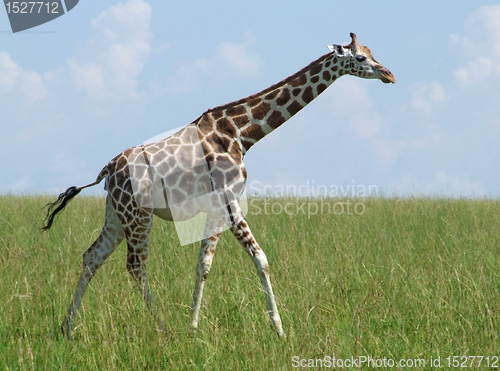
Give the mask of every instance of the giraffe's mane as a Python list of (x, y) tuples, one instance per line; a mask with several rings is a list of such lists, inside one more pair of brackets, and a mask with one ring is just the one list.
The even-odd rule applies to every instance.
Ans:
[(251, 95), (244, 98), (227, 103), (223, 105), (217, 106), (208, 110), (204, 113), (220, 111), (224, 110), (237, 105), (243, 104), (253, 99), (257, 98), (266, 94), (294, 80), (298, 77), (322, 62), (333, 54), (333, 51), (324, 55), (312, 62), (308, 65), (297, 72), (282, 80), (257, 93)]

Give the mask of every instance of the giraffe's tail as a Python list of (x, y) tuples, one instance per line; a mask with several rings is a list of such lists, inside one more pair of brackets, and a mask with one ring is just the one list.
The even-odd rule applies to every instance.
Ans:
[(55, 202), (47, 204), (46, 207), (48, 206), (47, 215), (45, 219), (48, 223), (41, 229), (45, 231), (50, 229), (56, 215), (60, 212), (65, 208), (69, 201), (79, 194), (83, 189), (93, 186), (101, 182), (104, 177), (108, 174), (106, 167), (101, 170), (95, 182), (84, 186), (78, 187), (73, 186), (69, 188), (64, 192), (60, 194)]

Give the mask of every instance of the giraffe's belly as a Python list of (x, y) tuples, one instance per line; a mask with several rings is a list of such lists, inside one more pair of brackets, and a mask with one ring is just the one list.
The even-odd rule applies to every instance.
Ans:
[(170, 208), (156, 208), (153, 210), (153, 214), (162, 219), (169, 221), (174, 221), (174, 219), (171, 211)]
[(169, 221), (181, 222), (184, 221), (191, 219), (198, 215), (200, 211), (182, 212), (175, 212), (174, 216), (171, 210), (171, 209), (167, 207), (168, 208), (157, 208), (153, 209), (153, 214), (162, 219)]

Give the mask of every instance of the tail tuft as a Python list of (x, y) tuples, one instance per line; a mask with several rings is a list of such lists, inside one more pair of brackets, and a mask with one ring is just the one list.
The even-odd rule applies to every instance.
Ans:
[(42, 228), (43, 231), (50, 229), (51, 226), (56, 215), (65, 208), (65, 207), (70, 200), (80, 193), (83, 188), (75, 187), (74, 186), (69, 188), (64, 192), (60, 194), (55, 202), (45, 205), (48, 206), (47, 215), (45, 219), (47, 222), (46, 226)]

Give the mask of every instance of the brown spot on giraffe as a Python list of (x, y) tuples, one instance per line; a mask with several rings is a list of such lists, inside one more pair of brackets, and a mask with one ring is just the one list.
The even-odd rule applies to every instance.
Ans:
[(267, 114), (270, 110), (271, 108), (270, 104), (266, 102), (262, 102), (261, 104), (256, 107), (252, 109), (251, 113), (254, 119), (260, 120), (264, 119)]
[(219, 190), (224, 188), (225, 182), (225, 173), (220, 170), (219, 168), (215, 168), (211, 170), (211, 178), (212, 176), (214, 190)]
[(260, 103), (263, 100), (259, 97), (251, 99), (250, 98), (247, 102), (247, 103), (249, 107), (253, 107)]
[(193, 194), (195, 190), (195, 182), (196, 178), (194, 174), (190, 172), (185, 172), (183, 176), (181, 178), (179, 182), (179, 187), (188, 194)]
[(279, 90), (277, 89), (273, 91), (267, 95), (265, 97), (266, 100), (274, 100), (279, 93)]
[[(202, 148), (203, 152), (204, 157), (205, 156), (211, 152), (212, 152), (212, 149), (210, 145), (204, 140), (202, 140), (201, 143)], [(171, 165), (170, 167), (172, 167)]]
[(235, 116), (239, 116), (245, 114), (246, 114), (246, 109), (244, 105), (237, 105), (239, 106), (232, 107), (227, 109), (226, 113), (230, 116), (232, 117)]
[(167, 140), (167, 147), (174, 146), (182, 145), (183, 144), (179, 138), (175, 137), (172, 137)]
[(290, 84), (293, 87), (298, 87), (303, 86), (306, 82), (307, 84), (307, 78), (305, 74), (301, 74), (296, 78), (291, 81)]
[(294, 88), (292, 92), (295, 97), (299, 95), (302, 90), (303, 89), (298, 88)]
[[(206, 115), (203, 115), (201, 119), (199, 121), (198, 126), (204, 135), (211, 133), (213, 130), (213, 124)], [(180, 145), (180, 141), (176, 138), (175, 139), (179, 142), (178, 144)], [(174, 145), (174, 143), (171, 144)]]
[(242, 139), (241, 138), (241, 143), (245, 150), (248, 151), (255, 143)]
[(302, 100), (307, 104), (311, 102), (314, 99), (313, 90), (311, 86), (308, 86), (304, 91), (302, 95)]
[(268, 125), (273, 129), (275, 129), (284, 123), (286, 120), (281, 113), (281, 112), (278, 111), (274, 111), (270, 116), (267, 121)]
[(261, 139), (265, 136), (265, 134), (260, 125), (256, 124), (252, 124), (241, 132), (241, 137), (246, 138), (253, 139), (257, 141)]
[(283, 106), (289, 102), (291, 98), (289, 89), (285, 88), (284, 88), (282, 92), (278, 98), (276, 100), (276, 104), (279, 106)]
[(287, 111), (293, 116), (294, 115), (302, 109), (303, 107), (298, 101), (294, 101), (287, 107)]
[(322, 83), (317, 86), (317, 93), (318, 95), (322, 93), (327, 87), (327, 85), (323, 83)]
[(119, 213), (124, 213), (126, 209), (125, 209), (124, 205), (123, 205), (120, 203), (118, 203), (116, 209)]
[(320, 73), (323, 68), (323, 65), (320, 63), (317, 64), (311, 68), (310, 73), (311, 76), (314, 76)]
[(132, 154), (132, 149), (127, 149), (129, 150), (124, 151), (122, 155), (117, 158), (116, 163), (116, 170), (120, 170), (125, 168), (128, 164), (128, 159)]
[(125, 168), (121, 170), (117, 170), (115, 174), (115, 184), (119, 187), (123, 187), (124, 184), (124, 182), (125, 184), (129, 177), (128, 168)]
[(176, 167), (172, 169), (166, 177), (165, 180), (165, 184), (170, 187), (174, 187), (176, 185), (179, 178), (183, 173), (182, 169), (180, 167), (176, 166)]
[(216, 120), (217, 120), (223, 116), (223, 114), (222, 110), (214, 110), (216, 111), (211, 111), (213, 119)]
[[(225, 184), (229, 184), (233, 183), (239, 178), (240, 172), (239, 168), (235, 167), (234, 167), (225, 173)], [(235, 192), (239, 192), (240, 191), (234, 190)]]
[(214, 153), (223, 153), (228, 151), (230, 143), (230, 140), (224, 137), (219, 136), (215, 133), (212, 134), (206, 137), (207, 142), (210, 144), (213, 149)]
[(319, 81), (320, 77), (318, 76), (314, 76), (311, 78), (311, 82), (314, 84), (315, 84)]
[(236, 131), (234, 127), (229, 120), (225, 118), (222, 118), (217, 121), (216, 125), (216, 129), (218, 133), (234, 138), (236, 137)]
[(249, 120), (248, 116), (244, 115), (246, 116), (241, 116), (235, 117), (234, 116), (233, 121), (238, 128), (241, 128), (246, 125), (249, 121)]
[(178, 153), (176, 157), (178, 163), (183, 169), (188, 171), (192, 168), (194, 160), (194, 153), (193, 149), (189, 148), (188, 150), (184, 150)]
[(152, 157), (152, 158), (155, 163), (163, 163), (167, 156), (167, 153), (164, 151), (160, 151)]
[(232, 168), (234, 166), (233, 162), (229, 159), (227, 155), (220, 155), (216, 157), (216, 166), (221, 169), (223, 170), (227, 170)]
[(241, 148), (238, 142), (234, 142), (232, 146), (231, 145), (230, 154), (231, 156), (236, 163), (240, 165), (242, 164), (242, 153)]

